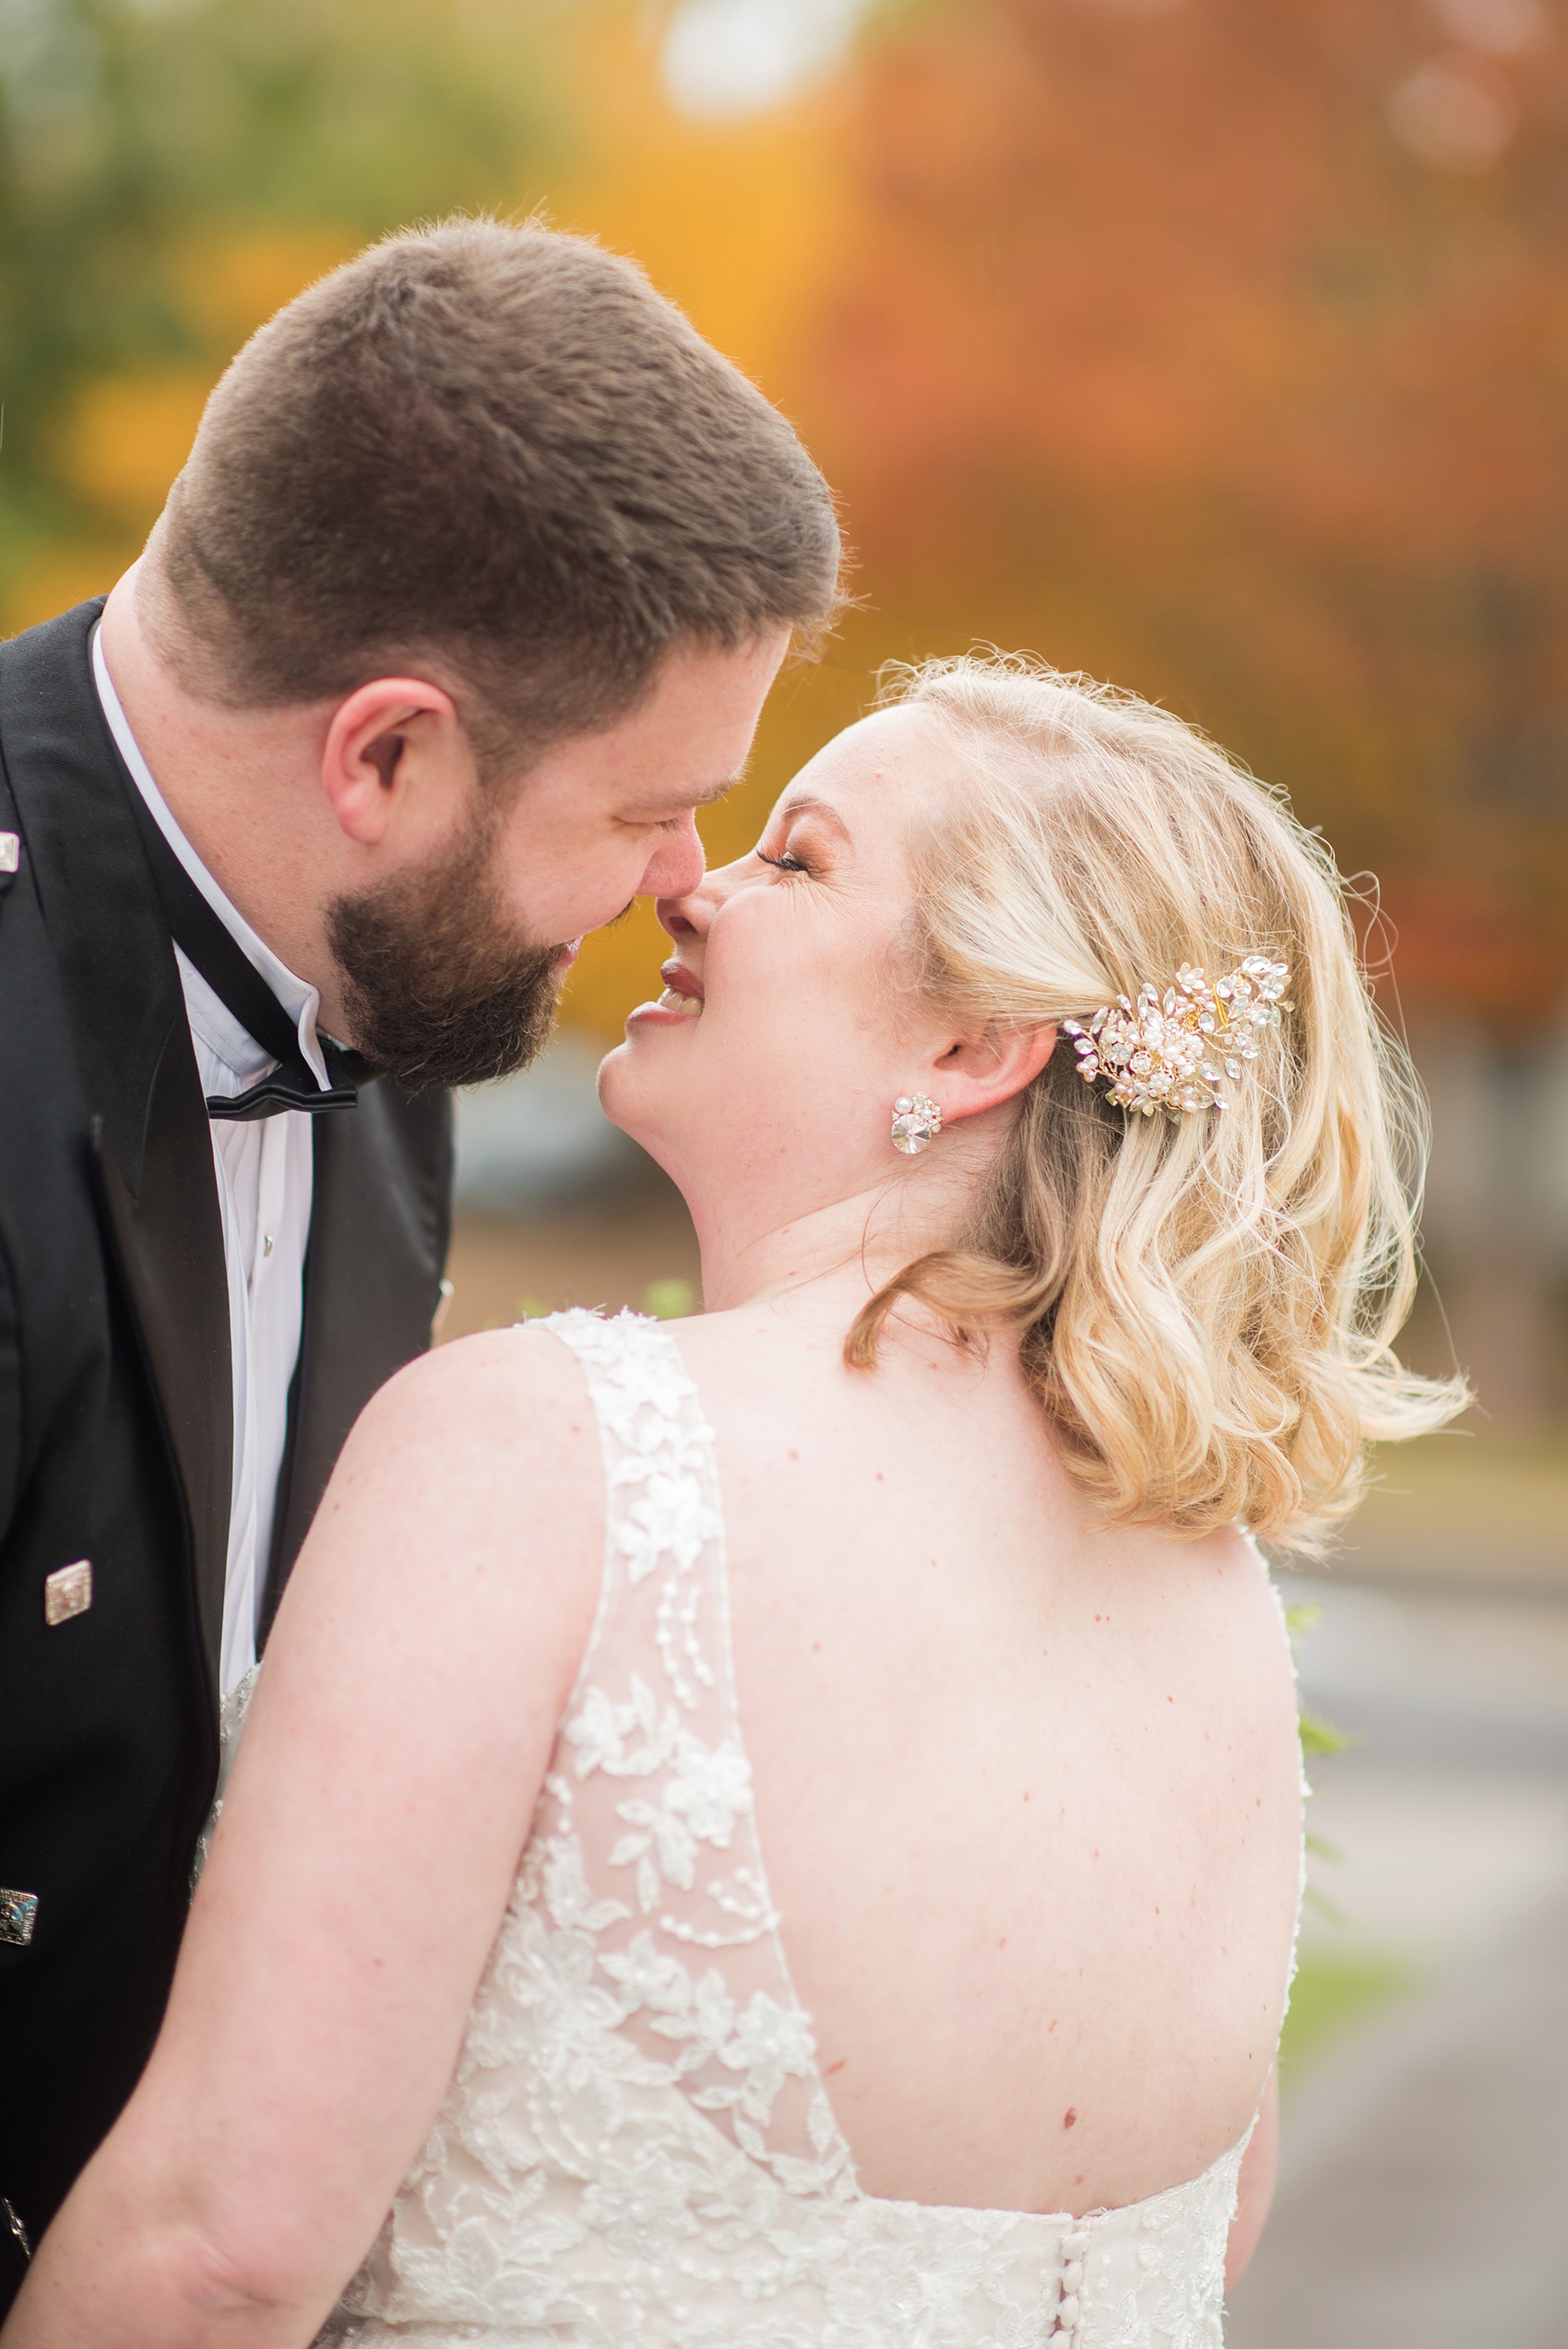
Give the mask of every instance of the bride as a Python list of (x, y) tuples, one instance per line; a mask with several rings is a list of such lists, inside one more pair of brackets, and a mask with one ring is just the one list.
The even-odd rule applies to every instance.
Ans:
[(396, 1378), (351, 1437), (279, 1616), (149, 2070), (39, 2251), (4, 2349), (295, 2349), (311, 2340), (457, 2349), (1209, 2349), (1272, 2189), (1275, 2051), (1290, 1970), (1301, 1857), (1292, 1677), (1278, 1609), (1249, 1534), (1309, 1546), (1352, 1504), (1365, 1441), (1435, 1427), (1462, 1398), (1404, 1373), (1389, 1349), (1411, 1292), (1411, 1212), (1398, 1179), (1411, 1097), (1364, 991), (1333, 871), (1273, 796), (1164, 712), (1021, 661), (956, 660), (913, 672), (786, 789), (755, 851), (659, 910), (674, 953), (601, 1075), (605, 1106), (681, 1182), (701, 1237), (707, 1314), (673, 1327), (576, 1312), (445, 1347)]

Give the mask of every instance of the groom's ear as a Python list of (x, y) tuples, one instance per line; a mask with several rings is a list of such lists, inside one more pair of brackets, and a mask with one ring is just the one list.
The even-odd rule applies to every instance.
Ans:
[(413, 812), (413, 802), (426, 802), (417, 812), (427, 820), (440, 810), (449, 815), (456, 795), (466, 801), (476, 773), (472, 751), (451, 695), (428, 681), (391, 677), (362, 685), (338, 706), (329, 722), (322, 753), (322, 787), (340, 827), (347, 836), (363, 847), (379, 847), (401, 811)]

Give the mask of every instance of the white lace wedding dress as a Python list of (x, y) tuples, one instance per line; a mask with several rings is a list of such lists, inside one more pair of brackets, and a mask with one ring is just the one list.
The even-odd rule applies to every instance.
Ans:
[(1132, 2206), (1075, 2217), (888, 2201), (862, 2192), (817, 2070), (811, 2023), (792, 1987), (758, 1845), (731, 1667), (724, 1542), (711, 1432), (672, 1335), (652, 1322), (572, 1311), (545, 1323), (583, 1363), (600, 1428), (607, 1482), (606, 1575), (592, 1638), (564, 1719), (514, 1894), (475, 1999), (458, 2066), (422, 2153), (319, 2343), (457, 2349), (1219, 2349), (1224, 2256), (1242, 2146), (1192, 2180)]

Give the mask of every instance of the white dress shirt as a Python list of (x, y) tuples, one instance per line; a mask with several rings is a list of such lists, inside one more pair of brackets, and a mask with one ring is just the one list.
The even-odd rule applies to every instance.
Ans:
[[(278, 1483), (286, 1436), (288, 1396), (298, 1357), (303, 1316), (303, 1276), (313, 1196), (313, 1120), (300, 1111), (286, 1111), (255, 1121), (213, 1121), (211, 1130), (228, 1279), (233, 1404), (233, 1472), (220, 1652), (220, 1695), (227, 1697), (255, 1661), (256, 1618), (269, 1555)], [(288, 969), (249, 926), (200, 861), (164, 801), (130, 731), (95, 629), (91, 653), (98, 693), (114, 741), (147, 805), (186, 872), (297, 1026), (303, 1056), (324, 1090), (330, 1085), (316, 1035), (317, 992)], [(238, 1096), (275, 1067), (178, 946), (174, 947), (202, 1088), (207, 1096)]]

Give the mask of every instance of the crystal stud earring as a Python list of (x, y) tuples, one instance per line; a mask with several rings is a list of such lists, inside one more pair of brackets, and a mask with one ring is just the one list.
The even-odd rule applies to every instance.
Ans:
[(922, 1092), (911, 1096), (899, 1096), (895, 1102), (891, 1136), (894, 1147), (902, 1154), (913, 1156), (921, 1153), (941, 1131), (943, 1121), (940, 1108)]

